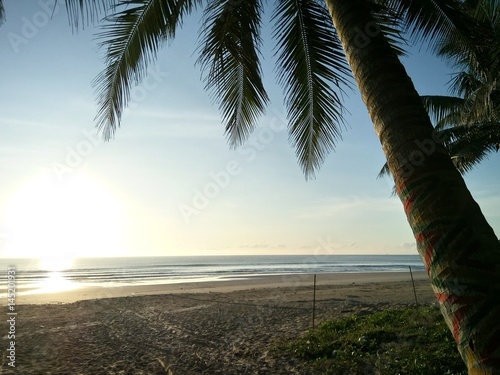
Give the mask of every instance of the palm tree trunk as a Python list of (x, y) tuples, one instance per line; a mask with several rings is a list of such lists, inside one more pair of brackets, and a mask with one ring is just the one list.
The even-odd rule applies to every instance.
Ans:
[(399, 59), (380, 32), (373, 18), (365, 6), (365, 0), (325, 0), (342, 43), (355, 78), (380, 140), (410, 225), (416, 239), (418, 251), (424, 262), (443, 315), (457, 343), (460, 353), (468, 368), (470, 374), (500, 374), (500, 244), (493, 230), (487, 222), (433, 130), (432, 124), (412, 83)]

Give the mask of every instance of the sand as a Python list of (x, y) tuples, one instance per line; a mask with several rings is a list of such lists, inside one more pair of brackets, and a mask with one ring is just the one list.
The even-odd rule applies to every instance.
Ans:
[[(219, 281), (115, 288), (88, 288), (60, 293), (18, 296), (16, 310), (16, 368), (10, 368), (7, 356), (9, 324), (3, 318), (0, 326), (3, 352), (0, 374), (35, 374), (88, 375), (123, 374), (140, 375), (171, 374), (180, 375), (203, 374), (314, 374), (293, 359), (280, 356), (273, 349), (277, 343), (302, 335), (312, 326), (313, 275), (285, 275), (234, 279), (230, 278)], [(362, 315), (393, 307), (415, 305), (415, 298), (409, 273), (323, 274), (317, 275), (315, 324), (338, 317), (355, 314)], [(414, 275), (418, 304), (430, 304), (436, 301), (424, 272), (418, 272)], [(7, 306), (2, 306), (3, 311), (7, 314)]]

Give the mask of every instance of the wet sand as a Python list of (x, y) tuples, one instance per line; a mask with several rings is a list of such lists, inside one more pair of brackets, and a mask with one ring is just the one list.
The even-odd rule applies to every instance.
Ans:
[[(207, 374), (313, 374), (292, 359), (280, 357), (273, 349), (278, 342), (299, 336), (312, 327), (313, 275), (285, 275), (281, 276), (262, 276), (245, 279), (226, 279), (222, 281), (109, 288), (88, 288), (58, 293), (18, 296), (16, 303), (16, 369), (8, 366), (7, 350), (3, 350), (0, 374), (59, 374), (63, 375), (138, 374), (174, 374), (178, 375)], [(315, 323), (352, 314), (367, 314), (393, 307), (415, 305), (415, 298), (409, 273), (317, 274)], [(436, 302), (427, 277), (423, 272), (413, 273), (419, 304), (430, 304)], [(8, 348), (9, 324), (3, 318), (0, 329), (3, 347)], [(3, 310), (7, 313), (6, 301), (1, 301)]]

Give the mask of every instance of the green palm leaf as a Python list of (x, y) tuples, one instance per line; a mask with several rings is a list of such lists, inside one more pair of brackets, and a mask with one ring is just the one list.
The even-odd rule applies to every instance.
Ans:
[(119, 2), (120, 9), (112, 16), (107, 18), (103, 30), (98, 36), (103, 40), (102, 45), (107, 47), (106, 67), (96, 78), (93, 84), (97, 86), (99, 110), (96, 117), (98, 126), (106, 140), (111, 138), (119, 125), (121, 118), (122, 112), (130, 97), (130, 88), (133, 82), (139, 82), (147, 72), (148, 65), (156, 56), (158, 49), (163, 41), (174, 36), (177, 27), (182, 20), (184, 14), (190, 12), (199, 0), (128, 0)]
[[(120, 0), (65, 0), (66, 9), (67, 11), (70, 24), (75, 30), (86, 25), (93, 24), (101, 20), (102, 16), (107, 14), (119, 1)], [(3, 2), (4, 1), (0, 0), (0, 26), (5, 19), (5, 14)]]
[(75, 30), (86, 25), (93, 24), (101, 20), (102, 16), (107, 14), (120, 0), (65, 0), (65, 3), (69, 19), (71, 25)]
[(445, 129), (440, 132), (445, 145), (449, 152), (456, 167), (461, 173), (465, 173), (471, 170), (491, 153), (499, 150), (500, 144), (500, 123), (481, 123), (468, 126), (461, 126)]
[(468, 123), (491, 121), (498, 118), (498, 108), (499, 99), (498, 95), (499, 89), (497, 81), (497, 71), (493, 69), (484, 76), (470, 68), (469, 71), (456, 74), (451, 81), (451, 88), (452, 92), (465, 98), (462, 110), (463, 116), (462, 122), (470, 122)]
[(405, 29), (409, 31), (410, 36), (415, 42), (427, 41), (436, 50), (438, 50), (441, 38), (449, 39), (460, 37), (464, 39), (472, 34), (470, 30), (478, 23), (473, 19), (462, 11), (462, 1), (454, 0), (384, 0), (386, 6), (398, 13), (405, 23)]
[(463, 10), (472, 17), (476, 23), (472, 29), (473, 33), (468, 41), (458, 37), (447, 39), (439, 46), (438, 55), (451, 59), (455, 64), (463, 69), (471, 69), (476, 72), (479, 76), (485, 77), (492, 68), (498, 67), (498, 57), (491, 53), (493, 51), (498, 51), (498, 41), (500, 36), (499, 21), (497, 16), (500, 3), (498, 0), (476, 1), (463, 1)]
[(467, 97), (474, 94), (475, 91), (481, 87), (482, 83), (478, 76), (475, 72), (471, 72), (471, 68), (468, 68), (467, 71), (463, 71), (455, 74), (450, 82), (450, 91), (454, 94), (458, 96)]
[(205, 78), (206, 88), (211, 90), (221, 110), (226, 134), (231, 146), (236, 146), (242, 143), (248, 136), (256, 124), (258, 117), (262, 115), (269, 100), (262, 82), (262, 75), (259, 60), (259, 50), (261, 43), (260, 33), (262, 5), (260, 0), (213, 0), (205, 10), (199, 61), (203, 71), (208, 72)]
[(406, 53), (403, 46), (408, 44), (406, 40), (403, 36), (404, 32), (402, 20), (396, 12), (386, 6), (386, 0), (371, 0), (367, 2), (367, 6), (375, 20), (376, 20), (378, 29), (382, 33), (393, 49), (399, 56), (404, 56)]
[[(391, 176), (391, 171), (390, 173), (389, 167), (386, 161), (381, 169), (378, 174), (377, 177), (378, 178), (388, 177)], [(395, 188), (393, 188), (393, 196), (395, 193)]]
[(341, 45), (325, 7), (312, 0), (280, 0), (272, 18), (276, 21), (274, 36), (277, 40), (278, 72), (278, 81), (285, 89), (285, 103), (288, 110), (290, 137), (294, 146), (301, 166), (307, 178), (312, 177), (328, 153), (334, 148), (336, 140), (340, 138), (340, 126), (343, 121), (342, 85), (348, 85), (350, 74)]
[(461, 116), (460, 114), (465, 102), (463, 98), (451, 96), (421, 96), (423, 104), (438, 129), (450, 125), (457, 124), (457, 119)]
[[(450, 83), (450, 91), (454, 96), (430, 96), (422, 97), (423, 104), (434, 121), (439, 138), (444, 140), (443, 142), (458, 170), (462, 173), (468, 172), (492, 152), (498, 150), (500, 143), (500, 92), (498, 84), (498, 70), (500, 54), (500, 20), (499, 13), (500, 1), (488, 1), (466, 0), (461, 2), (460, 6), (473, 21), (467, 21), (468, 34), (455, 31), (440, 36), (435, 44), (438, 55), (450, 60), (454, 66), (459, 67), (462, 71), (454, 75)], [(386, 164), (379, 173), (379, 177), (390, 174)]]

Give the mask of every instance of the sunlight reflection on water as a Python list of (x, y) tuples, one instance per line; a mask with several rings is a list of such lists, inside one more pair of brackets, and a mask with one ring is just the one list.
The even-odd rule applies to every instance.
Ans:
[(48, 273), (48, 277), (38, 283), (38, 289), (33, 292), (40, 293), (54, 293), (63, 291), (72, 290), (78, 288), (78, 285), (74, 282), (66, 278), (65, 277), (63, 272), (57, 271), (52, 271)]
[(48, 271), (43, 278), (32, 285), (33, 289), (29, 290), (24, 294), (54, 293), (72, 290), (79, 288), (78, 283), (68, 279), (66, 275), (65, 270), (71, 269), (75, 259), (68, 257), (49, 257), (47, 258), (43, 258), (39, 260), (39, 269)]

